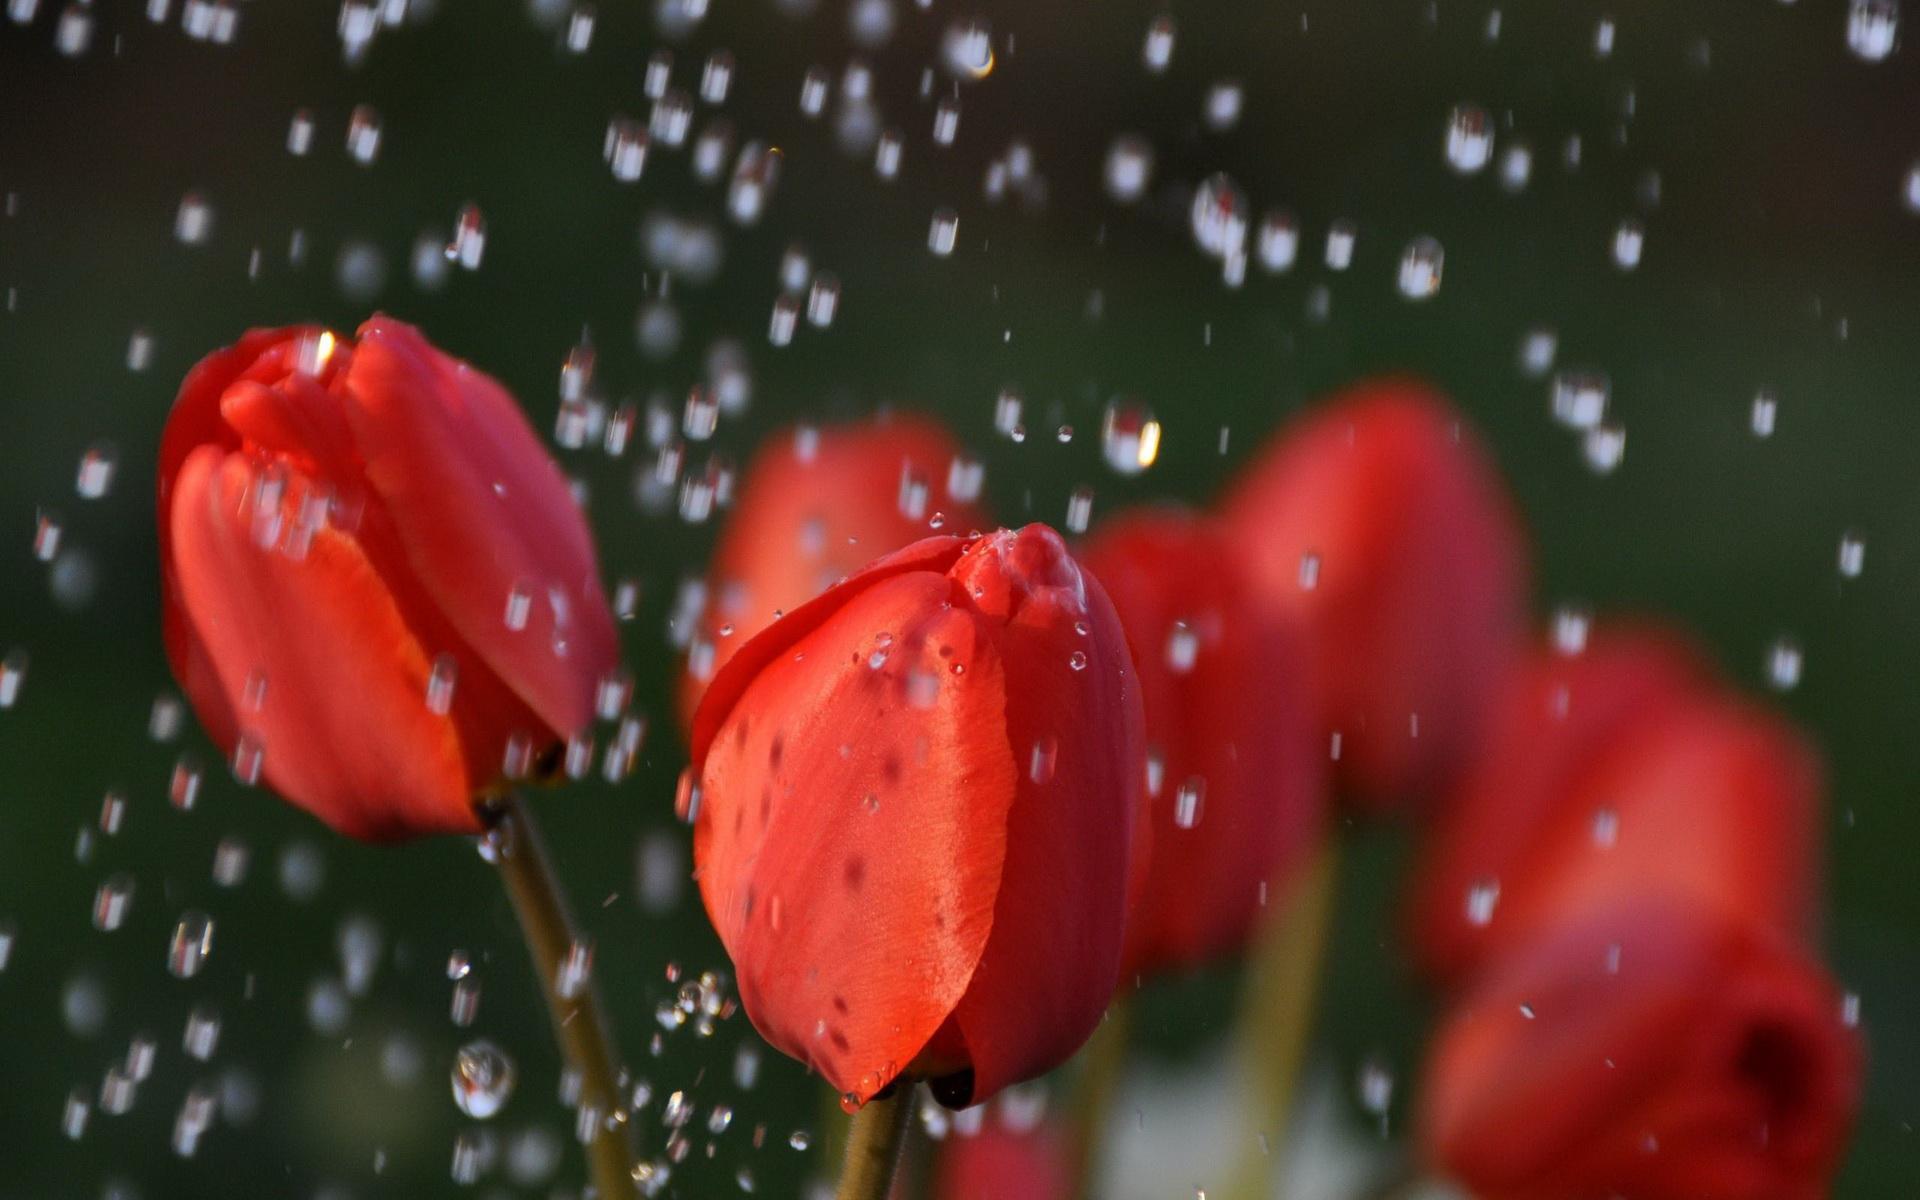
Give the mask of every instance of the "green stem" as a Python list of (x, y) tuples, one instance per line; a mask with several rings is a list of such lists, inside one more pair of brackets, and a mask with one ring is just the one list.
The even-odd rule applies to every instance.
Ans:
[(1071, 1165), (1077, 1177), (1070, 1195), (1077, 1197), (1090, 1196), (1098, 1175), (1110, 1110), (1124, 1072), (1131, 1022), (1131, 1010), (1124, 995), (1116, 995), (1102, 1022), (1081, 1052), (1081, 1066), (1076, 1093), (1073, 1098), (1072, 1151)]
[(903, 1081), (888, 1097), (871, 1100), (853, 1115), (847, 1135), (845, 1164), (834, 1200), (887, 1200), (902, 1159), (914, 1118), (916, 1086)]
[(617, 1054), (599, 1008), (593, 984), (583, 981), (563, 996), (559, 987), (562, 969), (578, 938), (536, 822), (515, 794), (507, 793), (490, 808), (489, 856), (499, 871), (538, 974), (562, 1054), (581, 1080), (580, 1107), (600, 1113), (586, 1151), (598, 1200), (636, 1200), (635, 1157), (627, 1110), (622, 1102)]
[(1304, 871), (1284, 909), (1271, 918), (1249, 958), (1234, 1034), (1234, 1060), (1240, 1071), (1243, 1100), (1239, 1110), (1250, 1115), (1254, 1136), (1246, 1141), (1225, 1194), (1231, 1200), (1255, 1200), (1268, 1194), (1274, 1161), (1285, 1135), (1315, 1013), (1320, 974), (1333, 911), (1337, 878), (1338, 844), (1330, 838)]

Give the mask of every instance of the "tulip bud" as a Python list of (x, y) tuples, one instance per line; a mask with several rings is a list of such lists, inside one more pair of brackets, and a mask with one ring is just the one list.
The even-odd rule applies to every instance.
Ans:
[(932, 537), (878, 561), (777, 621), (739, 649), (711, 686), (693, 723), (693, 769), (702, 789), (694, 840), (697, 875), (708, 912), (735, 964), (743, 1006), (765, 1037), (861, 1103), (902, 1075), (935, 1079), (942, 1099), (969, 1104), (1071, 1057), (1096, 1026), (1117, 982), (1141, 753), (1141, 704), (1122, 629), (1104, 592), (1045, 526), (971, 538)]
[(1484, 747), (1438, 815), (1409, 891), (1408, 920), (1415, 953), (1430, 976), (1441, 981), (1461, 978), (1530, 930), (1627, 897), (1661, 897), (1730, 912), (1804, 942), (1813, 927), (1819, 888), (1819, 776), (1813, 754), (1798, 733), (1775, 716), (1718, 688), (1695, 655), (1676, 639), (1649, 631), (1601, 630), (1577, 657), (1542, 650), (1506, 685)]
[(1485, 452), (1441, 395), (1413, 380), (1385, 379), (1359, 384), (1306, 414), (1261, 451), (1227, 499), (1226, 519), (1265, 605), (1305, 629), (1319, 687), (1318, 714), (1341, 787), (1351, 801), (1372, 812), (1405, 807), (1429, 799), (1473, 746), (1492, 689), (1523, 632), (1525, 570), (1517, 520)]
[(1769, 929), (1698, 907), (1627, 902), (1510, 946), (1442, 1020), (1430, 1049), (1419, 1107), (1419, 1141), (1434, 1164), (1484, 1200), (1575, 1200), (1608, 1195), (1650, 1200), (1765, 1200), (1826, 1195), (1859, 1100), (1862, 1051), (1831, 980), (1804, 953)]
[(948, 432), (930, 419), (892, 415), (843, 426), (792, 429), (772, 439), (751, 462), (738, 500), (722, 534), (708, 574), (706, 602), (689, 640), (686, 668), (678, 690), (683, 721), (689, 725), (706, 685), (737, 649), (775, 619), (871, 561), (933, 534), (964, 536), (990, 526), (977, 500), (981, 485), (979, 465), (965, 458)]
[(536, 769), (592, 720), (594, 686), (617, 662), (618, 649), (587, 526), (565, 480), (512, 398), (496, 381), (435, 349), (412, 326), (375, 316), (351, 343), (314, 327), (253, 331), (188, 374), (168, 421), (161, 449), (158, 510), (166, 646), (173, 669), (212, 737), (234, 755), (236, 772), (263, 782), (343, 833), (369, 839), (479, 830), (475, 797), (517, 770)]
[(1129, 920), (1128, 973), (1194, 966), (1241, 950), (1261, 916), (1290, 896), (1295, 875), (1322, 832), (1327, 762), (1310, 715), (1312, 693), (1299, 637), (1254, 602), (1234, 548), (1212, 521), (1173, 509), (1123, 517), (1101, 529), (1082, 551), (1082, 562), (1101, 580), (1130, 638), (1144, 702), (1147, 753), (1141, 769), (1152, 830), (1145, 886)]

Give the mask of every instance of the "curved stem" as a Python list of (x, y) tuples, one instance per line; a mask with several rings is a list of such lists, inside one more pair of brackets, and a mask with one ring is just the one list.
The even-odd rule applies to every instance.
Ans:
[(1081, 1067), (1073, 1101), (1072, 1151), (1071, 1166), (1077, 1175), (1071, 1196), (1088, 1197), (1097, 1181), (1110, 1111), (1123, 1075), (1131, 1026), (1131, 1012), (1126, 995), (1116, 995), (1102, 1022), (1081, 1053)]
[(845, 1164), (834, 1200), (887, 1200), (902, 1159), (914, 1116), (916, 1085), (901, 1083), (889, 1097), (873, 1099), (853, 1115), (847, 1137)]
[(1285, 909), (1274, 914), (1250, 955), (1233, 1036), (1243, 1092), (1242, 1111), (1250, 1115), (1254, 1138), (1248, 1139), (1225, 1194), (1232, 1200), (1253, 1200), (1268, 1194), (1275, 1148), (1286, 1135), (1293, 1098), (1314, 1019), (1321, 968), (1333, 913), (1337, 878), (1338, 842), (1330, 837), (1299, 878)]
[(492, 822), (486, 843), (504, 884), (538, 974), (563, 1057), (581, 1079), (580, 1110), (597, 1112), (586, 1151), (598, 1200), (634, 1200), (637, 1196), (633, 1142), (619, 1083), (618, 1059), (590, 981), (565, 981), (562, 977), (579, 939), (535, 821), (515, 794), (502, 795), (490, 811)]

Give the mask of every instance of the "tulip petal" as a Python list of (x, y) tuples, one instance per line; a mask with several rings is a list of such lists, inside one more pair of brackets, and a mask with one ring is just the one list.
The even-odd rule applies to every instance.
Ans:
[(1543, 1195), (1640, 1197), (1644, 1200), (1739, 1200), (1816, 1194), (1844, 1142), (1859, 1088), (1859, 1045), (1841, 1023), (1835, 989), (1819, 970), (1767, 929), (1687, 906), (1632, 904), (1546, 931), (1500, 958), (1442, 1026), (1434, 1044), (1422, 1108), (1422, 1138), (1441, 1164), (1486, 1200), (1526, 1200)]
[(432, 831), (477, 832), (460, 741), (450, 720), (430, 712), (425, 699), (431, 664), (376, 572), (353, 539), (331, 528), (319, 528), (296, 557), (277, 538), (266, 548), (256, 542), (260, 469), (250, 459), (207, 446), (190, 453), (177, 470), (168, 514), (182, 634), (199, 649), (192, 660), (203, 667), (183, 677), (197, 708), (230, 714), (235, 738), (259, 739), (263, 777), (281, 794), (351, 837), (381, 839)]
[[(745, 646), (709, 694), (700, 715), (719, 714), (697, 751), (704, 796), (695, 837), (702, 895), (739, 972), (740, 997), (768, 1041), (820, 1071), (837, 1090), (868, 1100), (915, 1059), (961, 1001), (987, 944), (1008, 845), (1008, 809), (1014, 798), (1014, 765), (1004, 732), (1007, 698), (1001, 660), (975, 617), (950, 603), (954, 589), (943, 575), (921, 570), (881, 571), (839, 589), (832, 604), (794, 613)], [(790, 652), (804, 631), (804, 652)]]
[(872, 420), (835, 427), (794, 430), (772, 440), (751, 462), (709, 568), (709, 594), (698, 632), (710, 651), (710, 662), (690, 658), (678, 694), (683, 722), (689, 722), (707, 683), (735, 651), (774, 620), (870, 562), (929, 535), (937, 528), (961, 535), (987, 527), (979, 509), (971, 500), (958, 500), (947, 490), (951, 465), (961, 451), (951, 435), (934, 421), (903, 414), (885, 414)]
[(1143, 735), (1141, 701), (1123, 629), (1103, 589), (1069, 557), (1058, 536), (1042, 525), (978, 538), (952, 572), (957, 589), (989, 624), (1007, 671), (1006, 726), (1019, 783), (1008, 821), (1006, 858), (991, 941), (955, 1015), (973, 1066), (973, 1101), (1050, 1069), (1073, 1054), (1099, 1024), (1118, 978), (1138, 810)]
[(512, 398), (491, 378), (434, 350), (414, 328), (383, 317), (364, 324), (344, 384), (347, 412), (368, 481), (387, 508), (418, 581), (472, 649), (556, 732), (570, 736), (590, 723), (594, 679), (617, 661), (617, 639), (600, 589), (592, 543), (566, 481)]

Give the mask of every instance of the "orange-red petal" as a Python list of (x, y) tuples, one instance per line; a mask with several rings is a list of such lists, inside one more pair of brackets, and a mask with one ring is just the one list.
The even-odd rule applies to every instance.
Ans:
[[(168, 514), (179, 616), (198, 668), (182, 678), (198, 710), (230, 713), (243, 758), (257, 750), (264, 779), (278, 792), (349, 836), (377, 839), (434, 831), (473, 832), (478, 829), (460, 743), (450, 720), (429, 710), (425, 692), (431, 664), (376, 572), (350, 536), (323, 527), (292, 554), (284, 537), (262, 537), (259, 466), (246, 457), (205, 445), (187, 455), (176, 471)], [(290, 492), (306, 482), (292, 474)]]

